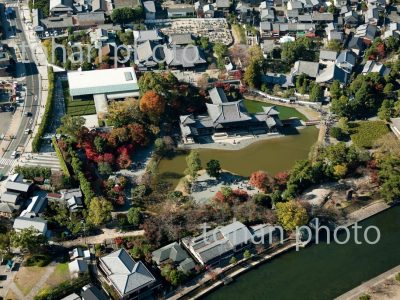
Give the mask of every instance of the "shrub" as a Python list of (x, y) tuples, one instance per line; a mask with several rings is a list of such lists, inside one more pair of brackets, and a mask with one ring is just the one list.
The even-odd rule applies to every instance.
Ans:
[(351, 129), (351, 138), (354, 144), (358, 147), (363, 148), (368, 148), (366, 149), (372, 148), (375, 141), (389, 132), (387, 125), (382, 121), (367, 121), (363, 122), (351, 123), (352, 128)]
[(59, 147), (57, 141), (55, 137), (52, 138), (52, 143), (59, 161), (60, 163), (61, 168), (63, 172), (66, 177), (70, 177), (71, 176), (68, 168), (65, 161), (60, 148)]
[(361, 296), (360, 295), (359, 300), (369, 300), (372, 298), (367, 294), (365, 294)]
[(26, 261), (26, 265), (29, 266), (33, 266), (42, 267), (46, 266), (51, 262), (51, 258), (49, 256), (45, 255), (32, 255), (34, 256), (30, 256)]
[(33, 166), (18, 166), (15, 168), (15, 172), (21, 174), (24, 178), (29, 179), (33, 179), (36, 177), (42, 177), (48, 180), (51, 176), (51, 169), (47, 167)]
[(338, 127), (334, 127), (330, 129), (330, 133), (331, 137), (332, 137), (338, 140), (339, 141), (340, 141), (344, 140), (346, 136), (342, 129)]
[(52, 116), (54, 93), (54, 89), (55, 77), (52, 68), (48, 68), (48, 94), (44, 113), (42, 119), (37, 132), (32, 142), (32, 151), (37, 153), (40, 149), (41, 144), (43, 135), (44, 135), (47, 127)]
[(395, 279), (400, 282), (400, 273), (398, 273), (395, 275)]

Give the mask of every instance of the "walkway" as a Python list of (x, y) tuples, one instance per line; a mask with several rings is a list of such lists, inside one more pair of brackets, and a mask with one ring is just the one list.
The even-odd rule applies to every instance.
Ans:
[[(369, 290), (372, 289), (387, 280), (393, 277), (397, 274), (400, 273), (400, 265), (396, 267), (370, 280), (349, 291), (346, 293), (334, 299), (337, 300), (354, 300), (359, 299), (360, 296), (364, 294), (369, 293)], [(399, 299), (400, 295), (398, 295), (400, 294), (394, 295), (393, 299)], [(383, 288), (386, 289), (387, 287)]]
[(86, 244), (100, 244), (105, 242), (103, 241), (110, 239), (114, 239), (118, 237), (131, 237), (140, 236), (144, 235), (144, 230), (140, 230), (125, 232), (119, 232), (114, 229), (109, 229), (106, 228), (102, 229), (103, 233), (99, 235), (93, 236), (89, 236), (84, 239), (85, 238), (79, 238), (72, 240), (61, 242), (62, 246), (69, 248), (70, 247)]

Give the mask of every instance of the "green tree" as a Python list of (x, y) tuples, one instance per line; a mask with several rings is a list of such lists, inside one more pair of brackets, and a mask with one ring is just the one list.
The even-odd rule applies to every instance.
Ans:
[(387, 95), (391, 95), (392, 94), (394, 90), (394, 86), (393, 84), (389, 82), (389, 83), (386, 84), (384, 88), (383, 93)]
[(348, 122), (348, 118), (344, 117), (341, 117), (338, 121), (337, 126), (341, 129), (344, 134), (349, 134), (350, 129), (349, 126)]
[(85, 124), (85, 120), (84, 118), (79, 116), (74, 116), (66, 115), (61, 118), (61, 125), (58, 130), (61, 134), (64, 134), (74, 139), (76, 139), (78, 135), (81, 131), (84, 124)]
[(249, 250), (245, 250), (243, 254), (243, 256), (245, 259), (249, 259), (251, 256), (251, 254)]
[(19, 248), (23, 251), (26, 251), (30, 253), (39, 253), (43, 246), (47, 245), (47, 239), (43, 234), (39, 234), (38, 230), (32, 227), (27, 228), (17, 231), (12, 231), (11, 233), (10, 240), (12, 247)]
[(238, 259), (234, 256), (233, 255), (229, 261), (230, 264), (236, 264), (238, 260), (236, 260)]
[(311, 89), (310, 92), (310, 101), (317, 102), (317, 101), (321, 101), (323, 96), (323, 91), (321, 87), (317, 84), (313, 84)]
[(218, 160), (213, 159), (209, 161), (206, 166), (206, 170), (207, 174), (211, 177), (219, 178), (221, 172), (221, 168), (220, 164)]
[(111, 219), (111, 213), (113, 209), (111, 202), (102, 197), (95, 197), (90, 201), (88, 217), (87, 218), (87, 222), (96, 226), (99, 226), (105, 223)]
[(106, 145), (107, 144), (105, 139), (104, 138), (100, 136), (96, 136), (94, 139), (94, 144), (95, 148), (98, 153), (104, 153)]
[(112, 165), (111, 167), (110, 163), (104, 162), (99, 162), (98, 165), (98, 169), (100, 174), (103, 175), (107, 175), (105, 176), (112, 174), (113, 170), (112, 169)]
[(0, 251), (2, 254), (6, 254), (10, 253), (11, 243), (10, 233), (8, 232), (4, 233), (1, 233), (0, 236)]
[(131, 22), (140, 20), (142, 17), (143, 11), (141, 7), (136, 9), (131, 8), (127, 7), (126, 7), (114, 9), (113, 10), (110, 17), (111, 17), (112, 22), (120, 24), (126, 24)]
[(186, 158), (187, 168), (185, 172), (187, 174), (193, 179), (195, 179), (197, 176), (198, 171), (202, 170), (201, 169), (201, 162), (200, 155), (198, 151), (192, 150)]
[(127, 215), (128, 219), (128, 222), (132, 225), (137, 228), (141, 223), (142, 221), (142, 211), (140, 208), (136, 207), (131, 207), (128, 211)]
[(392, 115), (393, 109), (393, 101), (386, 99), (382, 102), (382, 104), (378, 111), (378, 117), (382, 120), (389, 121)]
[(346, 136), (343, 132), (341, 128), (339, 127), (333, 127), (330, 129), (330, 133), (331, 137), (332, 137), (340, 141), (344, 140)]
[(246, 69), (243, 78), (244, 82), (250, 87), (253, 88), (257, 88), (260, 86), (261, 82), (262, 69), (258, 61), (254, 60), (252, 60)]
[(330, 88), (329, 93), (330, 91), (330, 97), (331, 95), (332, 99), (339, 99), (342, 94), (342, 90), (340, 86), (340, 82), (338, 80), (334, 80), (331, 85)]
[(352, 113), (352, 108), (349, 101), (348, 97), (347, 97), (343, 95), (338, 99), (333, 99), (332, 102), (331, 108), (332, 112), (339, 116), (340, 117), (348, 117), (353, 116)]
[(199, 43), (200, 47), (204, 50), (208, 50), (210, 47), (209, 38), (204, 36), (202, 36), (199, 41)]
[(257, 193), (252, 196), (252, 200), (253, 200), (255, 204), (262, 206), (269, 207), (270, 209), (272, 204), (272, 200), (270, 196), (270, 195), (262, 193)]
[(342, 48), (342, 47), (341, 43), (337, 40), (332, 40), (328, 42), (327, 47), (328, 50), (339, 52)]
[(276, 208), (277, 216), (278, 220), (282, 226), (286, 230), (293, 230), (297, 228), (295, 227), (301, 226), (306, 224), (308, 220), (308, 215), (306, 209), (298, 202), (293, 200), (286, 202), (281, 202), (276, 204)]

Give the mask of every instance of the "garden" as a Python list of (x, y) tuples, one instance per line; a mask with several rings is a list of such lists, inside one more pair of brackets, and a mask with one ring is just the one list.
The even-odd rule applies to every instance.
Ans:
[(350, 130), (350, 136), (352, 141), (357, 147), (369, 149), (373, 147), (375, 141), (376, 141), (383, 136), (390, 132), (390, 131), (386, 123), (382, 121), (364, 121), (360, 122), (353, 122), (349, 124)]
[(306, 121), (307, 119), (304, 115), (299, 112), (299, 111), (292, 107), (277, 105), (271, 102), (264, 102), (252, 100), (245, 99), (244, 104), (248, 112), (252, 114), (263, 112), (263, 107), (274, 106), (280, 114), (279, 115), (279, 116), (281, 120), (285, 120), (291, 118), (298, 118), (301, 120)]

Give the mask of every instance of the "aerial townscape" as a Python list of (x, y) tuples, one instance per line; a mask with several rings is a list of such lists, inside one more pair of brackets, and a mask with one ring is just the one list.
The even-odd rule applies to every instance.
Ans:
[(68, 300), (139, 299), (311, 299), (366, 300), (400, 299), (400, 78), (400, 0), (67, 0), (0, 0), (0, 299)]

